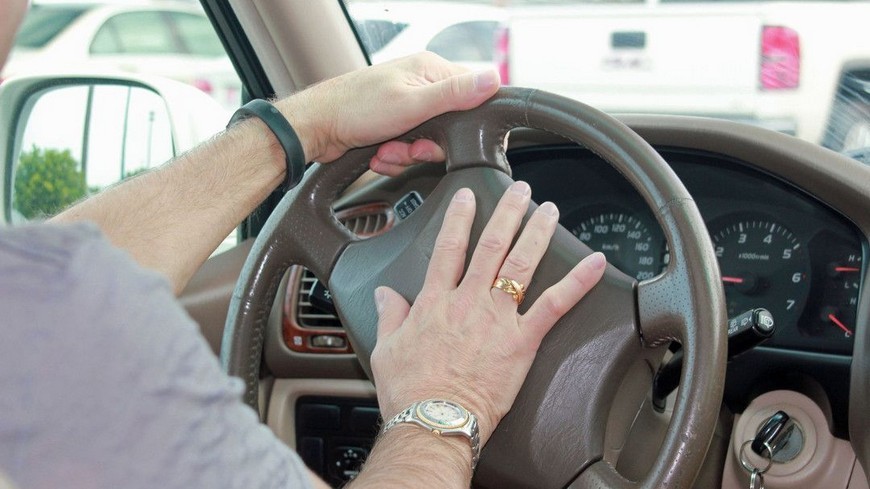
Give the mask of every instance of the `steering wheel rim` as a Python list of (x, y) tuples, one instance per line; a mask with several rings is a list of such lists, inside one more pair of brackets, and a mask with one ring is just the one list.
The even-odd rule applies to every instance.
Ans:
[[(314, 165), (297, 188), (285, 195), (256, 240), (233, 293), (220, 355), (227, 373), (241, 377), (246, 383), (245, 401), (256, 408), (264, 332), (277, 287), (289, 265), (303, 265), (329, 284), (340, 316), (366, 372), (370, 374), (369, 356), (375, 344), (377, 318), (371, 293), (377, 285), (389, 285), (412, 301), (420, 288), (431, 248), (450, 195), (462, 185), (474, 188), (480, 209), (470, 242), (475, 243), (484, 222), (504, 188), (511, 183), (504, 145), (509, 130), (522, 127), (551, 131), (591, 149), (623, 174), (651, 207), (671, 246), (671, 258), (664, 274), (638, 284), (610, 266), (597, 288), (557, 324), (546, 339), (511, 412), (504, 418), (485, 449), (475, 479), (487, 487), (688, 487), (697, 475), (714, 430), (723, 392), (726, 352), (726, 310), (716, 259), (700, 213), (688, 192), (664, 160), (639, 136), (614, 118), (581, 103), (537, 90), (505, 88), (478, 109), (439, 116), (406, 134), (407, 139), (430, 138), (443, 146), (447, 154), (447, 174), (419, 209), (391, 232), (364, 242), (352, 236), (335, 218), (330, 207), (341, 191), (365, 171), (375, 148), (356, 149), (329, 165)], [(673, 340), (682, 342), (685, 352), (684, 367), (674, 413), (659, 455), (646, 477), (637, 483), (622, 478), (603, 458), (603, 424), (621, 379), (619, 372), (642, 352)], [(528, 290), (528, 304), (590, 250), (560, 227)]]

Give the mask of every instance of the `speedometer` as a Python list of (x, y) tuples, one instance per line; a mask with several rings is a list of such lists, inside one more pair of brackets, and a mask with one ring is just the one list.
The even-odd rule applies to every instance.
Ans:
[(582, 241), (594, 250), (603, 252), (610, 263), (625, 273), (639, 280), (649, 279), (661, 273), (664, 267), (666, 251), (665, 240), (660, 228), (649, 225), (639, 218), (627, 212), (616, 211), (585, 214), (586, 218), (575, 225), (569, 225), (569, 230)]
[(790, 230), (773, 220), (765, 218), (749, 218), (729, 221), (718, 227), (712, 227), (712, 237), (724, 284), (729, 317), (760, 307), (768, 309), (779, 324), (796, 324), (806, 303), (810, 287), (811, 266), (805, 247)]

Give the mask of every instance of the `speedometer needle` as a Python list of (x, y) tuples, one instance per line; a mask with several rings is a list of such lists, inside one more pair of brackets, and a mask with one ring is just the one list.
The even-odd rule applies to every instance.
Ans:
[(848, 267), (840, 266), (834, 268), (835, 272), (843, 273), (848, 272), (859, 272), (860, 270), (859, 268), (853, 267)]
[(834, 315), (833, 313), (829, 313), (827, 317), (832, 322), (838, 327), (845, 332), (848, 336), (852, 336), (852, 331), (847, 327), (839, 320)]
[(722, 276), (722, 281), (726, 283), (738, 284), (742, 284), (745, 280), (743, 278), (727, 276)]

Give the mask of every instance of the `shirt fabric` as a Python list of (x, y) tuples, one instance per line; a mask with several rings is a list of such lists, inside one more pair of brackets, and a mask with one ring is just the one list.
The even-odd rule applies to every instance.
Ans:
[(110, 245), (93, 224), (35, 225), (0, 230), (0, 469), (19, 489), (258, 488), (311, 488), (307, 473), (298, 456), (261, 424), (255, 412), (242, 402), (243, 382), (225, 374), (193, 321), (175, 299), (168, 281), (159, 274), (141, 269), (126, 253)]

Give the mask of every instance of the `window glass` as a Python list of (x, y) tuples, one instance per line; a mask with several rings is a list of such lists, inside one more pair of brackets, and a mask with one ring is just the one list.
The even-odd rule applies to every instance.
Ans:
[[(98, 80), (107, 73), (122, 73), (131, 79), (132, 89), (112, 81), (95, 82), (91, 88), (81, 84), (41, 93), (26, 122), (21, 120), (21, 138), (18, 142), (19, 156), (11, 161), (14, 182), (2, 209), (7, 225), (48, 217), (76, 201), (166, 161), (219, 132), (241, 101), (241, 83), (209, 20), (196, 1), (84, 2), (80, 0), (37, 1), (30, 6), (9, 59), (0, 73), (0, 83), (13, 77), (45, 72), (49, 68), (55, 73), (94, 74)], [(148, 89), (162, 77), (185, 85), (162, 84), (157, 91)], [(235, 231), (218, 249), (225, 250), (236, 242)]]
[(14, 44), (16, 48), (39, 48), (44, 46), (53, 39), (63, 30), (87, 10), (85, 7), (60, 5), (33, 5), (27, 15), (16, 37)]
[(90, 51), (93, 54), (119, 54), (123, 52), (121, 45), (120, 37), (115, 27), (115, 23), (107, 23), (96, 34), (91, 44)]
[[(639, 113), (711, 117), (749, 124), (788, 134), (859, 159), (870, 151), (870, 36), (863, 35), (870, 12), (869, 0), (342, 0), (372, 63), (379, 63), (428, 49), (471, 70), (497, 69), (504, 84), (539, 89), (569, 97), (614, 114)], [(373, 43), (371, 32), (399, 23), (403, 26), (400, 34)]]
[(494, 21), (482, 21), (478, 22), (466, 22), (448, 27), (434, 37), (425, 48), (451, 61), (493, 62), (494, 56), (494, 40), (498, 23)]
[(185, 48), (186, 52), (199, 56), (208, 57), (217, 57), (226, 56), (220, 41), (207, 18), (200, 15), (181, 13), (170, 13), (169, 15)]
[(368, 53), (374, 53), (380, 50), (397, 36), (403, 30), (407, 27), (407, 24), (388, 20), (368, 19), (363, 19), (355, 22), (358, 34)]
[(162, 13), (155, 11), (143, 11), (141, 12), (118, 14), (107, 21), (97, 36), (98, 39), (102, 32), (108, 29), (113, 29), (117, 36), (120, 52), (140, 55), (178, 53), (181, 49), (174, 39), (171, 29)]

